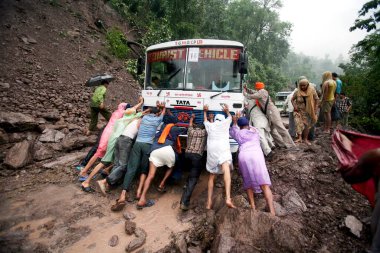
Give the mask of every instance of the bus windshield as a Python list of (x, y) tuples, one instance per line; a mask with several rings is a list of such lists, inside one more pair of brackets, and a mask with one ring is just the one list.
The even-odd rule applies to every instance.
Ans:
[(217, 47), (219, 48), (196, 48), (180, 48), (150, 51), (147, 55), (147, 64), (146, 89), (167, 89), (190, 90), (219, 91), (234, 91), (241, 92), (240, 77), (238, 73), (238, 62), (241, 49), (237, 48)]

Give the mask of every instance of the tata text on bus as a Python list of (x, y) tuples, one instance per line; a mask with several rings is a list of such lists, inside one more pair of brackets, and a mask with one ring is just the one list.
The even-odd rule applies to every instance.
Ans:
[(209, 113), (217, 114), (222, 113), (222, 105), (227, 104), (232, 114), (243, 109), (244, 103), (244, 98), (242, 94), (242, 85), (244, 74), (247, 73), (247, 58), (243, 44), (234, 41), (203, 39), (193, 39), (168, 42), (155, 45), (148, 47), (146, 51), (145, 68), (145, 79), (142, 94), (144, 101), (144, 106), (155, 106), (157, 101), (165, 102), (166, 106), (179, 119), (179, 125), (187, 127), (192, 113), (196, 115), (195, 123), (203, 123), (203, 105), (209, 105)]

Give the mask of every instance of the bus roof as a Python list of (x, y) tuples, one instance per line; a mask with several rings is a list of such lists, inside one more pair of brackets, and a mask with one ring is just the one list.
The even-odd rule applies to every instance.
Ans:
[(187, 40), (183, 40), (173, 41), (153, 45), (147, 48), (147, 51), (166, 48), (180, 47), (195, 46), (229, 46), (240, 47), (244, 47), (242, 43), (234, 41), (226, 40), (205, 39), (191, 39)]

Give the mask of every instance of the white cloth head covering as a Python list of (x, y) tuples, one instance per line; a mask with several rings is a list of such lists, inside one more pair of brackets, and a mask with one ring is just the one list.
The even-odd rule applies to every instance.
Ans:
[(221, 121), (225, 120), (225, 116), (221, 114), (217, 114), (215, 117), (215, 121)]

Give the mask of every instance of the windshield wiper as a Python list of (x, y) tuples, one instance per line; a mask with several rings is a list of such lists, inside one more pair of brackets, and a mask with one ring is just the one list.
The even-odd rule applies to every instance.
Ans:
[(240, 88), (237, 88), (233, 89), (222, 91), (214, 95), (210, 96), (210, 99), (214, 99), (213, 98), (222, 94), (226, 92), (237, 91), (235, 90), (240, 90)]
[[(167, 82), (171, 82), (169, 81), (180, 72), (181, 68), (180, 68), (174, 72), (167, 80)], [(160, 90), (157, 95), (158, 96), (159, 96), (163, 89), (160, 89)]]

